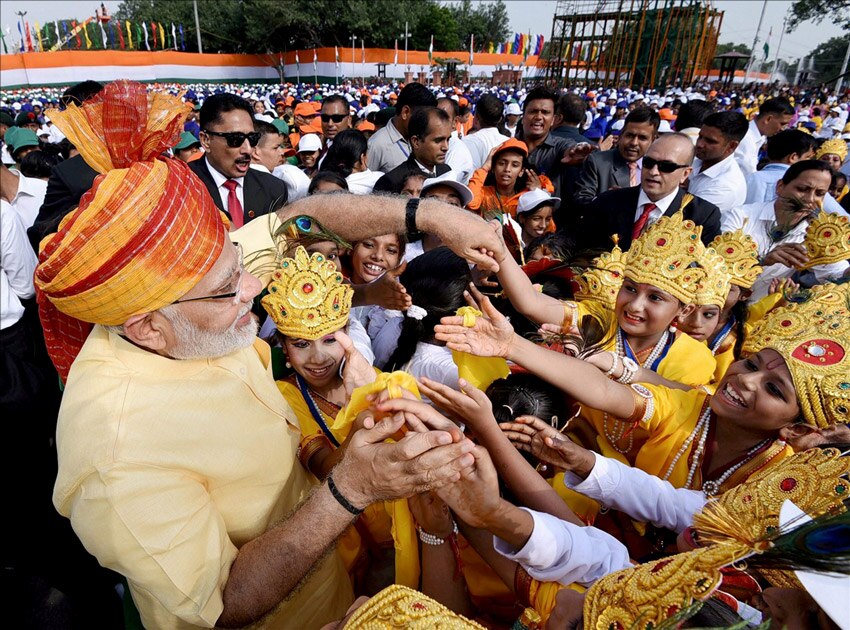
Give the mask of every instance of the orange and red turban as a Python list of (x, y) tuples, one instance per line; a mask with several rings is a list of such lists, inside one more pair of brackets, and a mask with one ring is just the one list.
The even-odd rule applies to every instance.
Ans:
[(65, 217), (57, 232), (42, 240), (35, 278), (40, 315), (49, 354), (64, 381), (93, 324), (120, 325), (133, 315), (158, 310), (183, 296), (209, 271), (221, 253), (226, 237), (226, 224), (204, 185), (182, 161), (162, 156), (163, 152), (175, 143), (190, 107), (177, 97), (161, 93), (147, 93), (144, 84), (118, 80), (80, 107), (72, 105), (65, 111), (50, 111), (51, 120), (73, 143), (90, 166), (102, 174), (97, 177), (91, 190), (84, 194), (78, 207)]

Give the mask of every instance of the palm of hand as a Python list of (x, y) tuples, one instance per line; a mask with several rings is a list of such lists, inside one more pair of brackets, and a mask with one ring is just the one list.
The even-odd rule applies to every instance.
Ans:
[(496, 320), (491, 320), (484, 318), (479, 318), (476, 322), (475, 326), (471, 329), (468, 337), (471, 348), (471, 353), (480, 356), (507, 356), (514, 330), (506, 318), (502, 317)]

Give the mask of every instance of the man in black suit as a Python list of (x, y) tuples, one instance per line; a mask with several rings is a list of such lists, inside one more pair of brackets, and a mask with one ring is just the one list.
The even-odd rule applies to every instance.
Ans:
[(554, 125), (550, 133), (553, 136), (565, 139), (573, 143), (590, 142), (581, 132), (581, 126), (585, 123), (587, 106), (583, 98), (577, 94), (569, 93), (560, 96), (556, 108)]
[(376, 182), (373, 192), (383, 192), (400, 193), (406, 178), (413, 173), (420, 173), (426, 178), (440, 176), (452, 170), (445, 162), (451, 130), (451, 119), (445, 111), (436, 107), (418, 108), (411, 117), (408, 124), (409, 139), (411, 146), (411, 154), (405, 162), (387, 173)]
[(619, 237), (619, 245), (624, 250), (629, 248), (633, 239), (662, 216), (670, 216), (683, 208), (684, 219), (689, 219), (702, 226), (702, 241), (707, 244), (720, 233), (720, 212), (717, 206), (686, 192), (680, 187), (689, 177), (694, 156), (694, 146), (685, 134), (673, 133), (664, 135), (652, 144), (643, 159), (640, 185), (601, 193), (588, 207), (582, 224), (584, 228), (576, 231), (577, 244), (579, 248), (600, 248), (609, 249), (613, 246), (610, 237), (615, 234)]
[(273, 175), (250, 168), (252, 151), (260, 139), (260, 134), (254, 131), (252, 107), (245, 99), (233, 94), (216, 94), (206, 99), (200, 111), (200, 140), (205, 152), (204, 158), (189, 163), (189, 167), (205, 184), (215, 204), (229, 216), (235, 229), (257, 217), (274, 211), (287, 202), (287, 189), (285, 183)]

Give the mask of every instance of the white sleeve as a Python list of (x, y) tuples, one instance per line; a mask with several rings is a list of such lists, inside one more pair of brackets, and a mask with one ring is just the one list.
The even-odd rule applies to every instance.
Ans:
[(632, 566), (626, 547), (612, 536), (592, 526), (584, 527), (575, 525), (547, 514), (521, 508), (530, 513), (534, 521), (532, 535), (521, 549), (515, 550), (503, 540), (494, 536), (494, 549), (501, 555), (520, 564), (532, 578), (543, 581), (556, 581), (564, 585), (574, 583), (589, 584), (609, 574)]
[(743, 227), (744, 223), (744, 219), (742, 211), (738, 208), (734, 208), (721, 214), (721, 232), (726, 233), (734, 231)]
[(26, 235), (26, 231), (19, 215), (4, 199), (0, 205), (0, 267), (7, 278), (11, 291), (20, 299), (27, 299), (33, 297), (35, 293), (34, 282), (34, 272), (38, 261)]
[(595, 464), (589, 476), (583, 480), (568, 471), (564, 476), (564, 486), (600, 502), (604, 506), (616, 509), (636, 520), (649, 522), (656, 526), (666, 528), (678, 533), (692, 524), (694, 515), (705, 505), (706, 500), (702, 492), (681, 488), (675, 488), (668, 482), (636, 468), (627, 466), (618, 461), (594, 453)]
[(454, 139), (450, 143), (445, 159), (445, 163), (451, 167), (457, 181), (465, 185), (468, 183), (473, 171), (473, 159), (465, 143), (460, 139)]
[(839, 262), (813, 266), (811, 270), (819, 282), (823, 282), (829, 280), (833, 280), (841, 277), (845, 272), (848, 266), (848, 261), (837, 261)]
[(294, 201), (307, 196), (310, 183), (310, 178), (299, 168), (290, 164), (282, 164), (275, 168), (273, 174), (283, 181), (286, 185), (288, 190), (288, 204)]
[(364, 357), (368, 361), (370, 365), (374, 365), (375, 356), (371, 345), (371, 341), (362, 323), (356, 318), (350, 316), (347, 334), (351, 339), (355, 347)]

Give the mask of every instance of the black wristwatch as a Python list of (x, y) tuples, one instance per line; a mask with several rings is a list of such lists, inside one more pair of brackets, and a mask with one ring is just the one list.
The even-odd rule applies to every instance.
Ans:
[(423, 234), (417, 229), (416, 222), (416, 217), (417, 211), (420, 201), (419, 197), (411, 197), (406, 204), (405, 215), (405, 224), (408, 241), (415, 241), (421, 239)]

